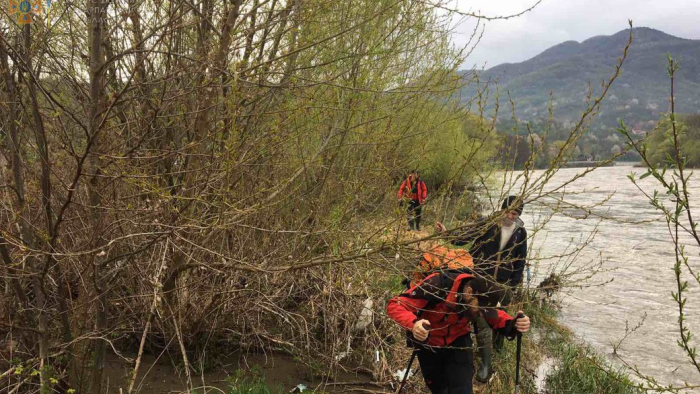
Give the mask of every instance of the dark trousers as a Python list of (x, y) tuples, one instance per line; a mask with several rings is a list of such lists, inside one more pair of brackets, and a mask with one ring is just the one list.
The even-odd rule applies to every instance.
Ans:
[(447, 347), (443, 348), (438, 348), (422, 349), (418, 351), (418, 358), (423, 376), (426, 383), (432, 394), (472, 394), (472, 380), (474, 369), (472, 342), (469, 334), (459, 338)]
[[(476, 336), (478, 348), (486, 347), (486, 349), (499, 351), (503, 348), (504, 336), (491, 328), (483, 317), (479, 317), (476, 323), (478, 330)], [(501, 307), (505, 309), (511, 303), (513, 296), (512, 289), (505, 289), (501, 303)]]
[(408, 205), (408, 223), (411, 230), (420, 230), (420, 223), (422, 208), (421, 204), (417, 201), (411, 200)]

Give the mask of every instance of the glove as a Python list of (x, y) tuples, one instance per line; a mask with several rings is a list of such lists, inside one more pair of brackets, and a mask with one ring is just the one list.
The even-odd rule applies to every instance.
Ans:
[(399, 207), (402, 207), (404, 203), (404, 201), (403, 200), (399, 200)]

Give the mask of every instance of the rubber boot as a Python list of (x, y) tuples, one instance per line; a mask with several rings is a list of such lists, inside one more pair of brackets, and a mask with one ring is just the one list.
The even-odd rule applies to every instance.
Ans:
[(490, 380), (492, 373), (491, 367), (492, 363), (492, 349), (488, 346), (483, 346), (478, 348), (480, 363), (479, 367), (476, 374), (476, 380), (482, 383), (486, 383)]
[(494, 332), (493, 335), (493, 346), (492, 346), (494, 351), (499, 352), (503, 349), (504, 341), (504, 336), (496, 332)]

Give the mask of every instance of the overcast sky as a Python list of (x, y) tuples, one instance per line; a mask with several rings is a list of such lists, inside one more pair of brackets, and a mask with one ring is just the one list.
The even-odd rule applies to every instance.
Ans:
[[(462, 68), (467, 68), (473, 66), (489, 68), (502, 63), (524, 61), (552, 46), (568, 40), (582, 41), (595, 35), (610, 35), (627, 28), (627, 19), (632, 19), (635, 27), (651, 27), (682, 38), (700, 39), (700, 0), (543, 0), (536, 8), (520, 17), (508, 20), (499, 20), (486, 22), (483, 38)], [(452, 6), (464, 11), (478, 12), (490, 16), (500, 16), (518, 13), (532, 6), (538, 0), (453, 0)], [(465, 45), (474, 28), (474, 19), (465, 21), (458, 26), (454, 38), (456, 44)]]

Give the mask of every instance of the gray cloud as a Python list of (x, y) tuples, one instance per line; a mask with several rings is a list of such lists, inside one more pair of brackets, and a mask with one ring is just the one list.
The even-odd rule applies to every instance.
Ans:
[[(627, 28), (627, 20), (632, 19), (636, 27), (651, 27), (682, 38), (700, 39), (700, 0), (544, 0), (535, 9), (520, 17), (508, 20), (486, 21), (484, 34), (481, 41), (464, 64), (464, 68), (473, 66), (489, 68), (502, 63), (524, 61), (552, 46), (568, 40), (582, 41), (588, 38), (599, 35), (610, 35)], [(532, 6), (537, 0), (456, 0), (452, 5), (463, 11), (479, 12), (486, 15), (507, 15), (519, 12)], [(454, 37), (455, 45), (464, 46), (475, 26), (474, 18), (463, 21), (457, 28)]]

